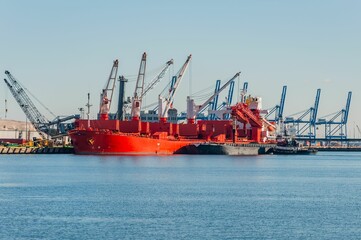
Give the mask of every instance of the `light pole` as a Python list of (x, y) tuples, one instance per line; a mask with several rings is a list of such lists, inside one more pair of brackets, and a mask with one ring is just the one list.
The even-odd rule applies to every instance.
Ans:
[[(28, 140), (28, 135), (27, 120), (27, 116), (25, 113), (26, 117), (25, 132), (25, 139), (27, 143)], [(28, 105), (23, 106), (25, 107), (27, 113), (28, 108)]]
[(27, 116), (26, 118), (26, 122), (25, 129), (26, 127), (25, 135), (26, 133), (25, 139), (27, 143), (28, 140), (28, 135), (27, 122)]

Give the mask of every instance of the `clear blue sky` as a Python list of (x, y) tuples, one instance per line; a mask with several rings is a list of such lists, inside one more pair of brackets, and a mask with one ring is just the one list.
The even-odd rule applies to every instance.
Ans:
[[(288, 86), (285, 115), (289, 115), (312, 107), (317, 88), (322, 88), (319, 117), (341, 110), (345, 104), (348, 90), (353, 90), (353, 95), (349, 123), (351, 129), (354, 122), (361, 126), (361, 75), (360, 71), (361, 59), (361, 1), (354, 0), (302, 1), (277, 0), (233, 1), (91, 1), (82, 0), (72, 1), (35, 1), (0, 0), (1, 17), (0, 62), (0, 72), (8, 70), (57, 115), (78, 114), (78, 108), (85, 105), (87, 92), (91, 92), (94, 114), (98, 111), (99, 94), (105, 83), (113, 60), (118, 58), (120, 62), (120, 74), (135, 75), (138, 70), (141, 55), (145, 50), (148, 54), (148, 70), (154, 70), (173, 57), (175, 61), (174, 72), (178, 69), (189, 54), (193, 54), (191, 69), (184, 81), (177, 97), (178, 108), (184, 111), (186, 95), (213, 85), (216, 79), (227, 80), (237, 72), (242, 71), (240, 82), (249, 81), (249, 93), (262, 97), (264, 109), (278, 104), (283, 84)], [(9, 99), (8, 118), (24, 120), (24, 115), (3, 82), (1, 86), (0, 118), (4, 118), (4, 98)], [(128, 96), (132, 93), (134, 83), (129, 83)], [(53, 118), (44, 112), (48, 119)], [(152, 95), (158, 95), (156, 89)]]

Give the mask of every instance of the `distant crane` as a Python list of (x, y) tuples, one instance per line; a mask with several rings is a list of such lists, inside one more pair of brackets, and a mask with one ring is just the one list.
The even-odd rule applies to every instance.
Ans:
[(118, 60), (116, 59), (113, 63), (113, 64), (109, 77), (105, 86), (100, 96), (100, 105), (99, 110), (100, 118), (103, 119), (107, 120), (109, 116), (108, 116), (110, 109), (112, 101), (113, 94), (115, 86), (117, 76), (118, 66)]
[[(234, 89), (235, 83), (234, 79), (233, 81), (231, 81), (229, 88), (227, 99), (226, 106), (230, 106), (232, 104), (233, 96)], [(225, 117), (225, 119), (229, 119), (230, 118), (230, 114), (226, 114)], [(248, 82), (247, 85), (248, 87)]]
[(4, 71), (8, 79), (4, 79), (4, 80), (15, 99), (25, 114), (34, 127), (43, 138), (46, 138), (45, 134), (46, 135), (53, 137), (60, 133), (52, 131), (51, 126), (55, 125), (59, 126), (59, 124), (69, 120), (79, 118), (79, 115), (73, 115), (65, 117), (58, 117), (52, 121), (48, 121), (40, 112), (33, 103), (29, 97), (19, 83), (13, 76), (9, 71)]
[[(284, 123), (285, 124), (292, 127), (295, 131), (296, 135), (297, 138), (301, 139), (310, 140), (314, 140), (316, 137), (316, 125), (318, 109), (320, 98), (321, 89), (317, 89), (315, 101), (314, 106), (303, 112), (297, 113), (293, 115), (300, 114), (302, 114), (296, 119), (294, 119), (294, 118), (290, 116), (285, 118)], [(309, 116), (309, 118), (305, 120), (306, 116)]]
[(181, 68), (178, 72), (176, 76), (173, 76), (171, 84), (166, 97), (161, 97), (163, 96), (159, 95), (158, 102), (158, 112), (159, 120), (162, 122), (166, 122), (168, 117), (168, 110), (172, 107), (175, 96), (180, 83), (183, 78), (184, 74), (188, 67), (191, 59), (193, 55), (188, 55), (187, 59)]
[(209, 104), (214, 98), (216, 96), (221, 92), (229, 85), (233, 82), (234, 84), (234, 80), (240, 75), (240, 72), (238, 72), (229, 80), (221, 87), (209, 98), (202, 104), (200, 105), (195, 105), (193, 98), (192, 100), (188, 95), (187, 100), (187, 119), (188, 123), (194, 123), (196, 117), (199, 112), (209, 105)]
[(347, 124), (350, 106), (351, 103), (352, 93), (353, 92), (349, 91), (348, 94), (345, 108), (336, 113), (330, 120), (325, 120), (327, 119), (322, 118), (318, 120), (317, 125), (325, 125), (325, 138), (328, 139), (347, 139)]
[[(215, 94), (218, 92), (220, 88), (221, 80), (216, 80), (216, 84), (214, 93), (215, 93), (214, 99), (210, 102), (210, 110), (214, 110), (213, 111), (217, 109), (219, 95), (220, 94)], [(212, 120), (216, 119), (215, 118), (215, 114), (210, 114), (209, 118)]]
[[(225, 101), (220, 104), (217, 108), (216, 110), (219, 111), (223, 109), (224, 109), (232, 104), (234, 88), (235, 82), (233, 81), (228, 85), (230, 86), (229, 89), (228, 94)], [(242, 91), (241, 89), (241, 94), (244, 93), (245, 95), (247, 92), (248, 82), (245, 82)], [(241, 101), (242, 103), (242, 98), (245, 100), (245, 97), (242, 97), (242, 95), (241, 96)], [(224, 117), (227, 119), (229, 119), (229, 114), (228, 117)]]
[[(283, 120), (283, 113), (285, 101), (287, 89), (287, 86), (283, 86), (280, 102), (280, 104), (272, 108), (265, 116), (266, 119), (271, 122), (275, 122), (278, 124), (280, 120)], [(275, 114), (275, 115), (274, 119), (269, 119), (269, 115), (270, 117), (274, 112)]]

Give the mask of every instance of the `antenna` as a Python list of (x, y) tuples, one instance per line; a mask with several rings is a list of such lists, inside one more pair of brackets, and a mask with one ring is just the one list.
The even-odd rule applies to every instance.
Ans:
[(90, 126), (90, 108), (92, 105), (90, 103), (90, 92), (89, 94), (88, 92), (87, 97), (88, 100), (86, 105), (87, 109), (87, 115), (88, 125), (88, 129)]
[(8, 110), (7, 105), (7, 99), (5, 99), (5, 119), (7, 119), (7, 114)]

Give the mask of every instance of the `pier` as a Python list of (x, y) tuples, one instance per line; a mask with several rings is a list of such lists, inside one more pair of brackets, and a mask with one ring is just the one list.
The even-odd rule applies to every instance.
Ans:
[(0, 154), (70, 154), (74, 153), (74, 149), (71, 147), (0, 147)]

